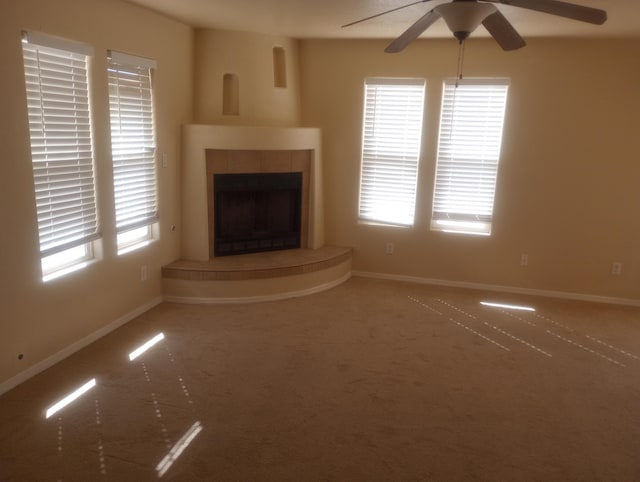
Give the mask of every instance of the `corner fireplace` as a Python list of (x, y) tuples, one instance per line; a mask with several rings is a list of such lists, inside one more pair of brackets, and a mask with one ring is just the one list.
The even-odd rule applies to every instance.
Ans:
[(278, 173), (249, 173), (213, 174), (213, 189), (214, 221), (213, 248), (214, 256), (222, 256), (296, 248), (301, 248), (302, 172), (280, 172)]

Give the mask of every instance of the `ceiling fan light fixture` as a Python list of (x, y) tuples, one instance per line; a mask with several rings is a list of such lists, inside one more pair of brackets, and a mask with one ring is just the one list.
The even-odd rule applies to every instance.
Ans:
[(443, 17), (449, 28), (456, 38), (461, 41), (466, 39), (488, 16), (496, 12), (496, 7), (488, 3), (482, 3), (475, 1), (452, 1), (454, 2), (442, 4), (434, 8), (437, 13)]

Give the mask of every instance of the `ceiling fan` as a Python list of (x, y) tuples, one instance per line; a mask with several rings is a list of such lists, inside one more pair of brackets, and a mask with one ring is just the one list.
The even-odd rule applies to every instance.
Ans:
[[(386, 47), (385, 52), (390, 53), (396, 53), (403, 50), (433, 24), (442, 17), (455, 37), (462, 43), (481, 23), (504, 50), (514, 50), (523, 47), (527, 44), (507, 19), (494, 4), (502, 4), (536, 11), (598, 25), (604, 24), (608, 16), (604, 10), (573, 4), (557, 0), (452, 0), (435, 7), (420, 18), (397, 38)], [(414, 5), (427, 2), (433, 0), (420, 0), (361, 19), (342, 26), (346, 27)]]

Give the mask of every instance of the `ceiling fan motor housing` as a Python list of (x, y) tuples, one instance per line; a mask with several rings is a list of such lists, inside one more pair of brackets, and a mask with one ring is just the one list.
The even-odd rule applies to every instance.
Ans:
[(433, 8), (439, 15), (443, 17), (449, 28), (455, 37), (460, 41), (465, 40), (484, 20), (488, 16), (496, 12), (496, 7), (488, 3), (481, 3), (474, 0), (455, 0), (452, 2), (443, 4)]

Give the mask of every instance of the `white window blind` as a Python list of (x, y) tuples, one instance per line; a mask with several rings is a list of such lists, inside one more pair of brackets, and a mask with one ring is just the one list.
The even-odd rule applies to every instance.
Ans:
[[(92, 54), (91, 48), (83, 44), (26, 31), (23, 35), (23, 54), (32, 158), (41, 258), (45, 258), (66, 251), (79, 252), (77, 248), (99, 237), (95, 193), (93, 155), (91, 131), (87, 57)], [(79, 256), (64, 257), (64, 264), (69, 265)], [(81, 258), (86, 259), (86, 254), (91, 251), (83, 248)]]
[(425, 87), (425, 81), (421, 79), (375, 79), (365, 80), (365, 104), (359, 210), (360, 220), (391, 224), (412, 226), (414, 221), (417, 176), (420, 153)]
[(449, 231), (483, 235), (490, 235), (495, 191), (502, 136), (508, 85), (507, 79), (465, 79), (445, 81), (443, 97), (431, 227), (435, 230)]
[(151, 76), (151, 69), (155, 68), (155, 61), (118, 52), (110, 51), (108, 62), (108, 71), (113, 169), (116, 222), (116, 229), (119, 234), (149, 225), (157, 221), (157, 200), (156, 162), (153, 112), (153, 102)]

